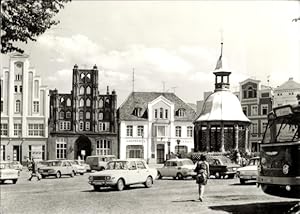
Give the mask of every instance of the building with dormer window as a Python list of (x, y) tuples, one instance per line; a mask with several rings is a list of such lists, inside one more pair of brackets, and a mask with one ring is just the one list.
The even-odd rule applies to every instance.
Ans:
[(196, 113), (192, 108), (173, 93), (147, 92), (132, 92), (118, 110), (120, 153), (120, 158), (142, 158), (152, 163), (162, 163), (169, 157), (171, 153), (178, 154), (176, 153), (183, 154), (193, 151), (194, 146), (193, 133), (193, 121), (196, 117)]
[(7, 160), (23, 162), (33, 158), (46, 160), (48, 129), (49, 103), (48, 90), (47, 86), (43, 86), (41, 78), (38, 75), (34, 68), (30, 67), (29, 55), (22, 54), (10, 55), (9, 68), (3, 68), (1, 74), (1, 128), (1, 149), (0, 160)]
[(79, 69), (76, 64), (73, 69), (73, 77), (72, 90), (70, 94), (59, 94), (56, 89), (50, 91), (50, 112), (49, 129), (48, 152), (48, 159), (75, 159), (80, 158), (84, 159), (88, 156), (93, 155), (108, 155), (112, 154), (118, 156), (119, 146), (118, 148), (117, 127), (116, 115), (117, 107), (117, 96), (114, 90), (110, 93), (108, 86), (106, 94), (99, 94), (98, 87), (98, 70), (96, 65), (91, 69)]

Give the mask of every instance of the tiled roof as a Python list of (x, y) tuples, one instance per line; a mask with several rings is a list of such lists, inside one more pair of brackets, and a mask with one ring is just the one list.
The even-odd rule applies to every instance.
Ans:
[[(122, 121), (139, 121), (144, 120), (144, 121), (148, 120), (148, 103), (151, 102), (160, 96), (164, 97), (171, 102), (174, 103), (175, 112), (179, 109), (185, 109), (185, 116), (183, 117), (179, 117), (175, 115), (175, 121), (193, 121), (196, 117), (196, 113), (192, 108), (173, 93), (153, 92), (132, 92), (124, 103), (119, 107), (118, 111), (119, 119)], [(139, 117), (138, 117), (134, 115), (133, 114), (134, 109), (138, 107), (142, 109), (141, 115), (143, 116)]]
[(281, 85), (276, 88), (275, 87), (275, 91), (279, 90), (294, 89), (298, 89), (300, 88), (300, 84), (294, 81), (293, 78), (289, 78), (289, 80), (285, 82)]

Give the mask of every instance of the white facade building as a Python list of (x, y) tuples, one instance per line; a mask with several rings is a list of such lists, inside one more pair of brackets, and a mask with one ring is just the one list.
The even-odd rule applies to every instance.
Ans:
[(277, 107), (283, 105), (290, 104), (294, 105), (298, 103), (297, 96), (299, 93), (300, 95), (300, 84), (294, 81), (293, 78), (289, 78), (289, 80), (285, 82), (281, 85), (274, 89), (273, 107)]
[(48, 136), (48, 125), (49, 105), (48, 88), (41, 85), (41, 78), (36, 75), (36, 71), (30, 67), (29, 58), (27, 55), (14, 54), (10, 57), (9, 66), (8, 68), (3, 68), (1, 72), (1, 147), (0, 160), (13, 160), (22, 162), (32, 158), (41, 159), (46, 159), (46, 144)]
[(163, 163), (172, 153), (175, 154), (179, 153), (183, 155), (193, 151), (194, 146), (193, 129), (193, 121), (196, 116), (196, 112), (187, 104), (180, 99), (173, 93), (145, 92), (133, 92), (121, 106), (118, 110), (119, 122), (119, 132), (120, 154), (120, 159), (129, 158), (142, 158), (153, 163)]

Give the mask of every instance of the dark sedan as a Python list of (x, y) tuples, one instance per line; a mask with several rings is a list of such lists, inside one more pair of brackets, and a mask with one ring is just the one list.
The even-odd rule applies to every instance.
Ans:
[(210, 171), (210, 175), (212, 175), (216, 178), (234, 178), (236, 174), (237, 170), (240, 166), (239, 165), (234, 163), (228, 158), (224, 156), (211, 156), (207, 158), (208, 164), (209, 162)]

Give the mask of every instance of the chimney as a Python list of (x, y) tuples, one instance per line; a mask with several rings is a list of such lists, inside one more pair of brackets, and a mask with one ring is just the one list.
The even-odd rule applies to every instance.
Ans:
[(109, 86), (107, 86), (107, 96), (109, 93)]

